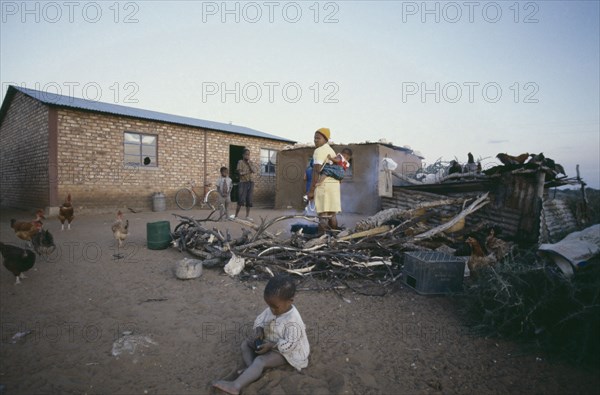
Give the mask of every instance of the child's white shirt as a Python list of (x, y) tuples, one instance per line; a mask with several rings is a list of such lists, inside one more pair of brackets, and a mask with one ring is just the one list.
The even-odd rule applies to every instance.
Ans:
[(232, 187), (232, 181), (230, 177), (226, 177), (220, 176), (217, 180), (216, 185), (218, 192), (221, 193), (223, 188), (223, 184), (225, 184), (227, 194), (231, 193)]
[(256, 319), (254, 323), (254, 328), (263, 327), (264, 329), (265, 340), (277, 344), (277, 349), (287, 361), (291, 365), (298, 370), (307, 367), (310, 348), (306, 333), (305, 326), (299, 313), (293, 304), (291, 310), (279, 316), (272, 315), (270, 308), (266, 308)]

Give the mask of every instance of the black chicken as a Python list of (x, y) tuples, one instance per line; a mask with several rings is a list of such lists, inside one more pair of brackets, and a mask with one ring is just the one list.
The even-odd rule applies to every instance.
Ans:
[(456, 160), (452, 160), (450, 163), (450, 166), (448, 170), (448, 174), (462, 173), (462, 167)]
[(0, 242), (0, 252), (3, 258), (3, 263), (6, 268), (16, 276), (15, 285), (20, 283), (20, 279), (26, 278), (24, 273), (33, 267), (36, 259), (36, 256), (34, 252), (28, 249), (24, 249), (11, 245)]
[(33, 245), (35, 252), (39, 255), (50, 255), (54, 251), (56, 247), (54, 243), (54, 239), (52, 235), (49, 230), (42, 230), (34, 235), (31, 241)]

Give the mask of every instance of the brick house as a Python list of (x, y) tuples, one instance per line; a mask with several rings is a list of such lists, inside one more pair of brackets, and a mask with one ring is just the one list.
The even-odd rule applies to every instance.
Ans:
[[(148, 210), (152, 207), (152, 197), (155, 192), (164, 192), (168, 209), (175, 207), (174, 196), (176, 191), (193, 179), (201, 192), (216, 181), (221, 165), (234, 169), (245, 147), (251, 149), (251, 159), (261, 163), (261, 172), (255, 187), (255, 206), (273, 206), (275, 198), (275, 164), (277, 152), (293, 141), (244, 127), (190, 118), (43, 92), (10, 85), (0, 110), (0, 165), (1, 173), (0, 206), (26, 209), (45, 208), (47, 212), (55, 213), (67, 194), (71, 192), (74, 206), (79, 210), (108, 211), (128, 207)], [(231, 176), (236, 181), (233, 170)]]

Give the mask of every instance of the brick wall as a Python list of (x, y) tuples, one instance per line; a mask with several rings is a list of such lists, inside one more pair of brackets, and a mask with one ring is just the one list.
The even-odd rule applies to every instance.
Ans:
[(49, 204), (48, 141), (48, 123), (49, 111), (47, 107), (36, 100), (19, 92), (12, 97), (12, 103), (5, 116), (0, 127), (0, 167), (1, 171), (0, 206), (16, 208), (44, 208)]
[[(151, 209), (153, 192), (164, 192), (167, 197), (167, 209), (176, 208), (174, 198), (176, 191), (194, 179), (201, 192), (205, 182), (214, 184), (221, 166), (229, 166), (229, 145), (245, 146), (250, 149), (252, 158), (258, 162), (261, 148), (282, 149), (287, 143), (184, 126), (70, 109), (58, 109), (58, 194), (61, 201), (67, 193), (72, 193), (75, 208), (101, 211), (129, 207), (147, 210)], [(125, 131), (156, 135), (158, 139), (158, 167), (128, 167), (123, 164), (123, 136)], [(260, 177), (256, 184), (255, 199), (257, 206), (273, 206), (275, 185), (273, 177)], [(205, 159), (207, 177), (205, 178)]]

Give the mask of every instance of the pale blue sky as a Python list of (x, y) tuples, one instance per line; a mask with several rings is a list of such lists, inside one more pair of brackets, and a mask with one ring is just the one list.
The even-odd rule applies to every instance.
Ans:
[[(28, 2), (24, 10), (22, 1), (1, 1), (0, 72), (3, 99), (8, 83), (57, 92), (68, 95), (70, 85), (75, 96), (210, 120), (238, 124), (302, 142), (311, 142), (313, 131), (322, 126), (330, 127), (334, 142), (352, 143), (383, 138), (420, 151), (428, 164), (439, 158), (465, 160), (469, 151), (489, 165), (497, 153), (542, 152), (564, 165), (569, 175), (575, 175), (575, 165), (580, 163), (582, 175), (591, 187), (600, 188), (599, 1), (472, 2), (472, 9), (463, 2), (428, 2), (424, 4), (432, 13), (423, 12), (423, 1), (235, 2), (218, 2), (172, 2), (150, 1), (124, 2), (75, 2), (71, 9), (62, 2)], [(437, 82), (441, 92), (421, 97), (422, 87), (434, 92)], [(240, 94), (221, 95), (223, 88), (233, 91), (238, 83)]]

